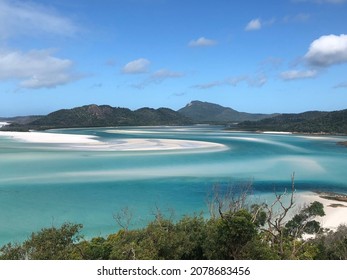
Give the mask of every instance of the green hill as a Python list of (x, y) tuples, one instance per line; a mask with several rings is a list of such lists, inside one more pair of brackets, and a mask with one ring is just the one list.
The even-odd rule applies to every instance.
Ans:
[(203, 122), (214, 123), (221, 123), (240, 122), (250, 120), (248, 121), (253, 121), (262, 119), (267, 118), (275, 115), (259, 114), (255, 114), (240, 112), (228, 107), (224, 107), (220, 105), (206, 102), (196, 101), (192, 101), (184, 107), (178, 110), (178, 112), (194, 121), (199, 123)]
[(58, 110), (24, 125), (25, 126), (14, 123), (6, 127), (7, 130), (22, 130), (37, 129), (66, 128), (89, 127), (124, 126), (167, 125), (188, 125), (192, 123), (188, 118), (170, 109), (166, 108), (153, 109), (149, 108), (143, 108), (135, 111), (125, 108), (113, 107), (106, 105), (99, 106), (97, 105), (88, 105), (77, 108)]
[(254, 122), (252, 121), (247, 121), (240, 123), (235, 127), (236, 129), (251, 130), (259, 130), (264, 131), (268, 130), (275, 131), (283, 131), (307, 133), (324, 133), (343, 134), (347, 134), (347, 108), (346, 110), (327, 112), (315, 111), (311, 111), (298, 114), (283, 114), (273, 117)]

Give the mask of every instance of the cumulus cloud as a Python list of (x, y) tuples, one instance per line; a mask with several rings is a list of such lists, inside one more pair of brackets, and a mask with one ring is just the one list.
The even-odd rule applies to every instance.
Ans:
[(325, 67), (346, 62), (347, 62), (347, 35), (342, 34), (338, 36), (336, 35), (328, 35), (322, 36), (311, 43), (309, 50), (304, 57), (308, 64), (312, 66)]
[(313, 78), (319, 73), (315, 70), (289, 70), (291, 71), (286, 71), (281, 73), (281, 75), (280, 75), (283, 80), (291, 80), (300, 79)]
[(125, 74), (139, 74), (148, 72), (150, 61), (144, 58), (140, 58), (140, 59), (135, 60), (128, 63), (123, 67), (122, 72)]
[(19, 87), (35, 89), (42, 88), (51, 88), (71, 82), (81, 78), (82, 75), (73, 72), (73, 64), (71, 60), (58, 58), (52, 55), (53, 50), (33, 50), (25, 53), (17, 51), (0, 51), (0, 80), (19, 80)]
[(247, 31), (252, 31), (261, 29), (262, 25), (261, 21), (259, 20), (261, 19), (255, 19), (251, 20), (246, 26), (245, 29)]
[(19, 35), (20, 36), (35, 35), (43, 33), (65, 36), (70, 36), (76, 33), (79, 28), (69, 19), (56, 13), (52, 10), (46, 8), (41, 5), (35, 4), (30, 1), (18, 1), (0, 0), (0, 38), (6, 38)]
[(217, 41), (210, 39), (208, 39), (204, 37), (201, 37), (196, 40), (193, 40), (189, 42), (188, 46), (191, 47), (199, 47), (212, 46), (217, 44)]

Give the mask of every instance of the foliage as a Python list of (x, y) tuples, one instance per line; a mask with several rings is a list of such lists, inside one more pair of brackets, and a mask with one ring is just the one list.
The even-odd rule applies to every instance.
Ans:
[[(132, 260), (136, 259), (145, 260), (166, 260), (243, 259), (250, 260), (295, 259), (305, 260), (322, 259), (347, 259), (347, 226), (342, 225), (335, 231), (325, 232), (314, 218), (324, 215), (323, 205), (317, 201), (303, 207), (296, 215), (288, 215), (293, 209), (294, 182), (289, 201), (284, 203), (283, 194), (277, 195), (275, 201), (270, 205), (265, 204), (248, 206), (244, 202), (244, 196), (237, 192), (232, 195), (230, 191), (220, 195), (214, 193), (212, 201), (218, 210), (219, 215), (213, 215), (208, 219), (202, 215), (187, 216), (176, 222), (162, 216), (160, 212), (156, 214), (155, 219), (142, 229), (129, 230), (128, 211), (115, 215), (117, 223), (125, 221), (123, 229), (106, 237), (96, 237), (89, 240), (82, 240), (80, 233), (83, 225), (66, 223), (59, 227), (46, 228), (32, 234), (30, 238), (21, 244), (7, 244), (0, 249), (0, 259), (20, 260), (25, 259), (55, 260), (64, 259), (104, 260), (112, 259), (121, 260)], [(227, 204), (227, 198), (235, 202), (238, 206)], [(279, 204), (279, 213), (275, 213), (273, 206)], [(313, 238), (303, 238), (306, 233), (313, 234)]]
[(231, 108), (227, 107), (219, 106), (221, 105), (205, 102), (197, 101), (193, 101), (184, 107), (178, 110), (178, 112), (187, 117), (191, 119), (197, 123), (205, 122), (210, 123), (218, 123), (222, 124), (225, 123), (246, 121), (248, 120), (253, 121), (268, 118), (275, 115), (258, 114), (254, 114), (242, 112), (239, 112)]
[(187, 118), (176, 112), (170, 109), (164, 108), (154, 109), (148, 108), (144, 108), (134, 111), (127, 108), (118, 108), (105, 105), (101, 106), (95, 105), (86, 105), (86, 106), (69, 109), (58, 110), (34, 121), (26, 125), (27, 126), (37, 129), (60, 128), (83, 127), (98, 127), (117, 126), (148, 125), (184, 125), (191, 124), (191, 121)]
[(2, 259), (15, 259), (20, 260), (20, 259), (53, 260), (61, 260), (73, 258), (72, 253), (74, 249), (75, 243), (79, 241), (81, 237), (78, 232), (82, 229), (82, 225), (76, 224), (64, 223), (60, 228), (52, 227), (43, 229), (37, 233), (32, 233), (31, 238), (26, 241), (21, 245), (13, 245), (10, 243), (4, 246), (0, 250)]
[(336, 231), (330, 231), (326, 234), (321, 235), (321, 236), (312, 242), (318, 246), (320, 250), (315, 259), (342, 260), (347, 260), (347, 225), (340, 225)]
[(340, 110), (342, 111), (324, 112), (314, 111), (306, 112), (298, 114), (282, 114), (271, 118), (267, 118), (259, 121), (246, 121), (238, 124), (236, 129), (253, 130), (259, 130), (266, 131), (264, 130), (279, 131), (301, 132), (308, 133), (324, 133), (347, 134), (347, 110)]
[(252, 215), (248, 211), (243, 209), (233, 213), (225, 213), (222, 218), (215, 219), (211, 219), (207, 225), (207, 242), (204, 243), (205, 254), (208, 259), (237, 259), (241, 258), (242, 249), (251, 241), (256, 237), (257, 233), (256, 225), (252, 221)]

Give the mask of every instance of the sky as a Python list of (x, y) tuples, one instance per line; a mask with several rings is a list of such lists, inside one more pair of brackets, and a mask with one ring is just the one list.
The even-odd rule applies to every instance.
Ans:
[(59, 109), (94, 104), (135, 109), (143, 107), (180, 109), (193, 100), (197, 100), (215, 103), (240, 111), (254, 113), (296, 113), (311, 110), (333, 111), (347, 108), (347, 0), (181, 0), (21, 0), (0, 0), (0, 117), (6, 117), (22, 115), (46, 114)]

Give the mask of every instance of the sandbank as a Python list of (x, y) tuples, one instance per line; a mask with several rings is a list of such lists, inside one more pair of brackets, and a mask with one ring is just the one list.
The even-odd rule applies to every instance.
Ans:
[(55, 148), (66, 149), (81, 150), (104, 151), (145, 151), (190, 150), (203, 149), (207, 150), (211, 149), (216, 150), (224, 150), (228, 148), (224, 145), (217, 143), (201, 141), (166, 139), (149, 139), (145, 138), (127, 139), (128, 138), (120, 139), (112, 139), (106, 142), (96, 136), (88, 135), (64, 134), (59, 133), (37, 132), (0, 132), (0, 137), (7, 137), (18, 141), (42, 144), (56, 144)]
[(278, 131), (263, 131), (260, 133), (267, 134), (279, 134), (288, 135), (293, 134), (292, 132)]
[(321, 202), (324, 206), (325, 216), (317, 218), (323, 227), (328, 228), (334, 230), (341, 224), (347, 224), (347, 202), (322, 198), (323, 194), (312, 192), (303, 192), (301, 193), (297, 193), (297, 204), (298, 206), (311, 203), (315, 201)]
[(39, 143), (63, 144), (96, 144), (100, 143), (96, 138), (95, 136), (85, 135), (63, 134), (50, 133), (40, 132), (5, 132), (0, 131), (0, 137), (6, 137), (14, 139), (20, 141), (24, 142)]

